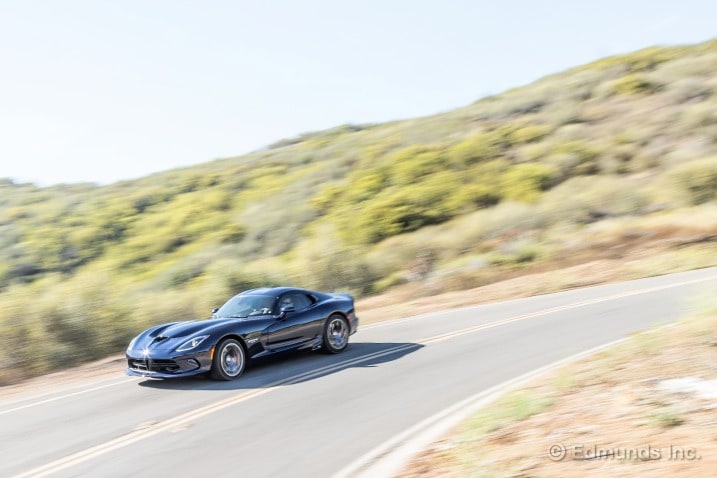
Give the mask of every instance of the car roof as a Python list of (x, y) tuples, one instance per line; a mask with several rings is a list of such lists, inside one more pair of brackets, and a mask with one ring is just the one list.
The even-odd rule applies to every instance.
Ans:
[(294, 291), (310, 293), (314, 292), (305, 289), (285, 286), (280, 287), (266, 288), (258, 288), (252, 289), (242, 292), (237, 295), (280, 295), (286, 292)]

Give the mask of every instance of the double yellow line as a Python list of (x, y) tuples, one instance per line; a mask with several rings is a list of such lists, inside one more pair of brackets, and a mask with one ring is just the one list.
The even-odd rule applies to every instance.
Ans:
[(267, 394), (284, 386), (315, 378), (356, 364), (399, 352), (419, 348), (419, 344), (411, 343), (394, 347), (326, 366), (290, 377), (272, 382), (261, 389), (242, 392), (236, 395), (179, 415), (175, 417), (129, 433), (101, 444), (86, 449), (17, 475), (16, 478), (33, 477), (45, 477), (100, 456), (125, 447), (165, 431), (171, 431), (187, 425), (203, 417), (254, 398)]

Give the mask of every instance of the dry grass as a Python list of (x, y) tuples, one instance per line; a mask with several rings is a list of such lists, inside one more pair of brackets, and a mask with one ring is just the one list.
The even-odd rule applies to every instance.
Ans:
[(363, 324), (367, 324), (404, 317), (484, 303), (556, 292), (563, 290), (684, 271), (717, 265), (717, 247), (711, 242), (696, 241), (677, 248), (665, 247), (665, 243), (641, 243), (631, 245), (621, 243), (617, 249), (606, 248), (601, 251), (588, 250), (584, 255), (576, 253), (572, 260), (587, 260), (583, 263), (565, 266), (571, 261), (555, 261), (538, 264), (532, 269), (507, 271), (503, 274), (506, 278), (483, 286), (462, 290), (445, 291), (446, 285), (440, 282), (409, 283), (394, 288), (383, 294), (358, 301), (357, 308)]
[[(516, 393), (548, 406), (538, 407), (536, 413), (521, 414), (505, 398), (484, 409), (416, 458), (399, 476), (405, 477), (440, 476), (550, 477), (617, 476), (632, 477), (717, 476), (717, 401), (691, 393), (678, 393), (661, 389), (660, 382), (667, 379), (686, 377), (698, 377), (704, 380), (717, 380), (717, 314), (701, 315), (673, 326), (638, 334), (628, 341), (541, 378)], [(554, 445), (561, 455), (551, 459), (549, 452)]]

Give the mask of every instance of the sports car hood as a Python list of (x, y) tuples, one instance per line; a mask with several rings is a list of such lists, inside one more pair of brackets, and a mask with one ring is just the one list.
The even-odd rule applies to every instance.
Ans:
[(162, 337), (170, 339), (177, 338), (189, 338), (192, 336), (197, 335), (207, 328), (217, 324), (217, 320), (209, 320), (207, 321), (187, 321), (170, 324), (154, 329), (153, 333), (150, 333), (149, 336), (154, 337)]
[(188, 321), (186, 322), (181, 322), (165, 324), (149, 329), (141, 333), (130, 345), (131, 350), (173, 350), (180, 346), (182, 342), (196, 335), (203, 335), (201, 332), (207, 328), (207, 321)]
[[(144, 350), (171, 351), (176, 349), (186, 341), (194, 337), (204, 335), (212, 335), (212, 333), (229, 323), (246, 322), (256, 322), (268, 319), (267, 315), (250, 319), (236, 318), (219, 318), (207, 320), (195, 321), (187, 321), (163, 324), (149, 329), (141, 333), (134, 341), (131, 345), (131, 350)], [(207, 340), (205, 346), (209, 346), (213, 341)]]

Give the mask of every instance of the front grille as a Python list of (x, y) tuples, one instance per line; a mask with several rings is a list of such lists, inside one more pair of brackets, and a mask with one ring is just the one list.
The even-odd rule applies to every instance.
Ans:
[(180, 371), (180, 366), (174, 360), (162, 359), (150, 359), (152, 358), (134, 359), (130, 358), (128, 361), (128, 365), (130, 369), (147, 372), (175, 373)]

